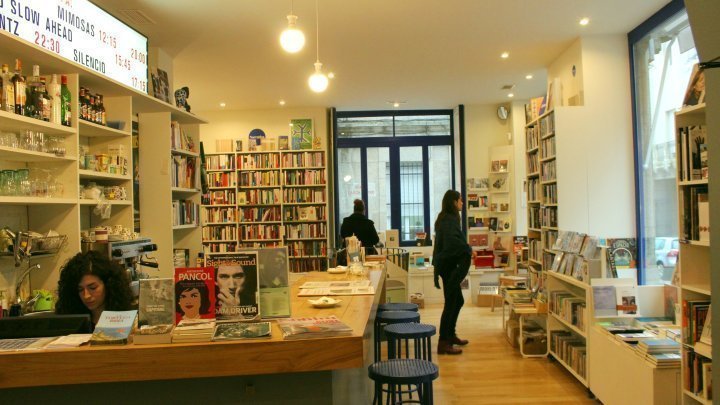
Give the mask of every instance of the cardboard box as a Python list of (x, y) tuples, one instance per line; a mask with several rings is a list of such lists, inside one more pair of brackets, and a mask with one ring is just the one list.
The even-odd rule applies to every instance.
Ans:
[(519, 346), (518, 335), (519, 337), (519, 321), (511, 319), (506, 322), (506, 329), (505, 334), (508, 341), (513, 348), (518, 348)]
[(425, 302), (424, 298), (419, 298), (411, 297), (410, 299), (410, 303), (417, 304), (420, 309), (424, 308), (424, 302)]
[(495, 306), (499, 307), (501, 304), (501, 297), (497, 295), (489, 294), (478, 294), (476, 304), (480, 307), (491, 307), (494, 299), (495, 301)]

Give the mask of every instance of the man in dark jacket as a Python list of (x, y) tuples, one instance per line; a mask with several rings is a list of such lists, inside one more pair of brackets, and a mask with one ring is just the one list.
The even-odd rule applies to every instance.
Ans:
[(373, 221), (368, 219), (364, 214), (365, 210), (365, 203), (361, 200), (357, 198), (354, 202), (354, 213), (343, 220), (340, 231), (340, 235), (343, 240), (347, 237), (355, 235), (361, 243), (366, 249), (366, 254), (377, 254), (374, 246), (380, 241)]

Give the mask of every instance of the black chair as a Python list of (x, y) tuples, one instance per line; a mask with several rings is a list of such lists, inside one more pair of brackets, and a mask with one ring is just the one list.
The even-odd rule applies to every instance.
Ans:
[(402, 323), (412, 323), (410, 322), (419, 323), (420, 321), (420, 316), (418, 312), (404, 311), (381, 311), (376, 313), (374, 325), (374, 344), (375, 342), (374, 358), (375, 362), (379, 362), (381, 355), (381, 344), (384, 339), (383, 329), (386, 325)]
[[(430, 361), (419, 359), (392, 359), (387, 361), (377, 362), (369, 366), (368, 371), (368, 375), (375, 383), (375, 398), (379, 404), (383, 402), (384, 393), (387, 393), (386, 402), (393, 404), (399, 404), (416, 403), (425, 405), (429, 405), (433, 404), (433, 393), (432, 382), (438, 377), (439, 373), (438, 367)], [(418, 400), (403, 398), (401, 387), (404, 385), (414, 385), (418, 387)]]

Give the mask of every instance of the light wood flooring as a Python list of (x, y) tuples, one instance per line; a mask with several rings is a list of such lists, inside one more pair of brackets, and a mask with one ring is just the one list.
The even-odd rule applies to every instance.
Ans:
[[(503, 333), (500, 309), (496, 308), (495, 312), (466, 303), (460, 314), (457, 331), (459, 336), (470, 341), (469, 345), (465, 346), (461, 355), (438, 355), (433, 351), (433, 362), (439, 365), (440, 375), (433, 385), (434, 393), (434, 404), (513, 404), (517, 403), (588, 404), (598, 403), (588, 397), (587, 389), (566, 371), (563, 366), (545, 358), (522, 358), (518, 350), (510, 346)], [(439, 321), (442, 310), (442, 304), (433, 304), (420, 310), (421, 322), (439, 326)], [(437, 334), (433, 339), (433, 345), (437, 346)]]

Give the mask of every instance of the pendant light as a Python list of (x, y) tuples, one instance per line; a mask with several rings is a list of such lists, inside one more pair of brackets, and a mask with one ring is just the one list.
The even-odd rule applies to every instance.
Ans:
[(285, 51), (291, 53), (297, 53), (304, 47), (305, 41), (305, 37), (302, 31), (296, 28), (297, 16), (293, 12), (293, 0), (291, 0), (291, 10), (289, 15), (287, 15), (288, 24), (288, 28), (281, 33), (280, 40), (280, 44)]
[(308, 80), (308, 84), (312, 91), (319, 93), (324, 92), (327, 88), (329, 83), (328, 78), (322, 71), (322, 64), (319, 59), (319, 21), (318, 4), (318, 0), (316, 0), (316, 62), (314, 63), (315, 71)]

